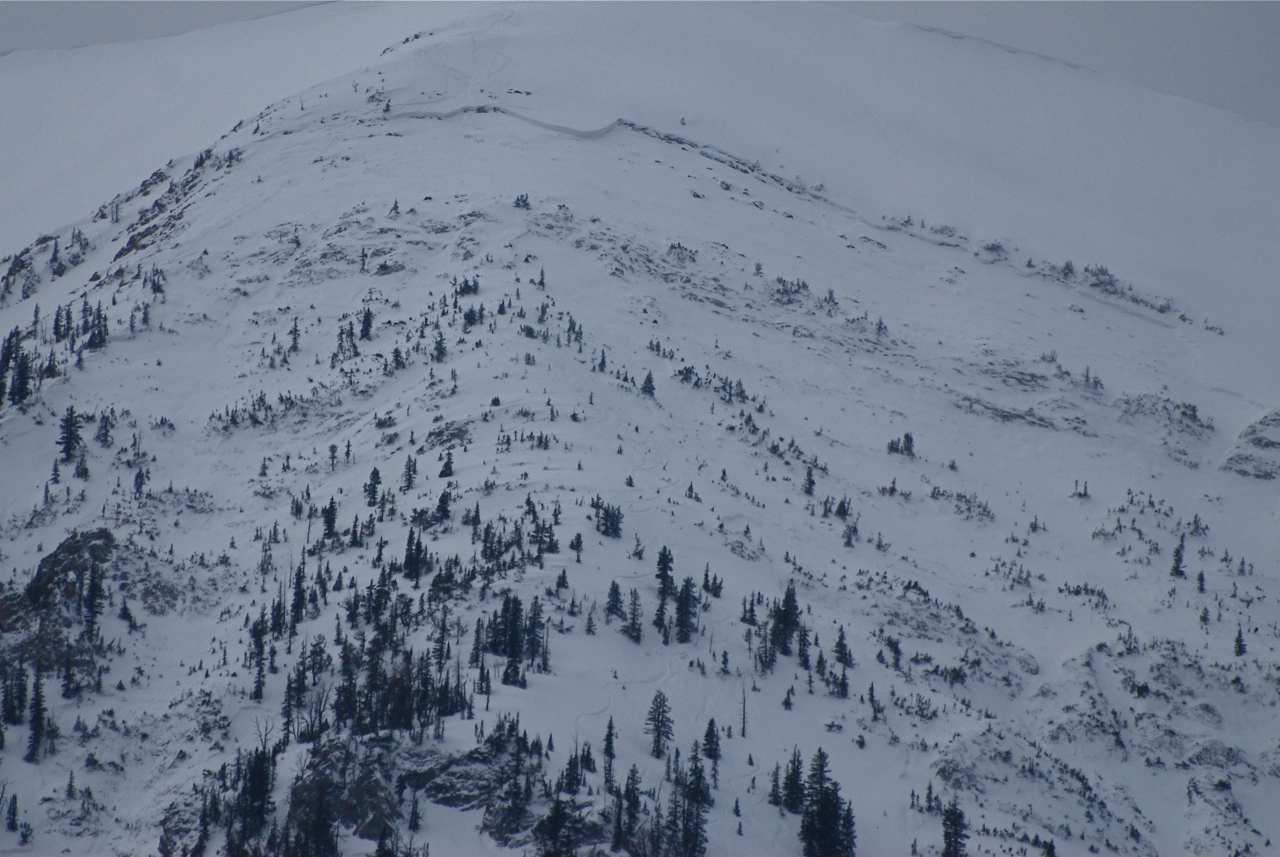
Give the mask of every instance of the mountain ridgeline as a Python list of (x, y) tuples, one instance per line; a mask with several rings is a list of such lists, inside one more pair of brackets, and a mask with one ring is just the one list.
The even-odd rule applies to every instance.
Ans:
[(432, 114), (419, 104), (440, 71), (413, 49), (421, 34), (390, 50), (385, 64), (272, 106), (193, 158), (174, 160), (82, 221), (5, 258), (0, 286), (1, 562), (14, 570), (0, 589), (0, 800), (14, 844), (189, 855), (441, 855), (501, 847), (548, 855), (611, 853), (666, 857), (765, 852), (823, 857), (889, 853), (1267, 853), (1279, 787), (1274, 537), (1259, 533), (1258, 504), (1273, 496), (1272, 416), (1222, 432), (1207, 409), (1170, 392), (1158, 364), (1182, 342), (1210, 352), (1228, 337), (1203, 316), (1064, 248), (1024, 249), (913, 213), (870, 215), (733, 152), (733, 143), (624, 119), (591, 134), (528, 117), (517, 85), (460, 110)]

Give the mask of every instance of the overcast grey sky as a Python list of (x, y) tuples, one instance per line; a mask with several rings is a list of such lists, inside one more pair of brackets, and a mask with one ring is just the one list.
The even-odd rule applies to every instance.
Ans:
[[(1062, 59), (1156, 90), (1197, 100), (1280, 128), (1280, 2), (1257, 0), (1250, 2), (1110, 2), (1103, 0), (1060, 2), (934, 2), (890, 2), (870, 1), (839, 4), (855, 14), (874, 19), (903, 21), (939, 28)], [(133, 2), (114, 0), (5, 0), (0, 3), (0, 52), (33, 48), (70, 47), (169, 35), (218, 24), (288, 11), (308, 2), (209, 2), (205, 0)]]
[(881, 2), (876, 1), (841, 4), (856, 14), (878, 20), (906, 21), (956, 32), (1066, 60), (1164, 93), (1185, 97), (1280, 127), (1280, 3), (1273, 0), (1179, 2), (1102, 2), (1098, 0), (1063, 2)]
[(118, 0), (0, 0), (0, 53), (33, 48), (68, 48), (173, 35), (233, 21), (251, 19), (288, 11), (314, 3), (279, 0), (154, 0), (149, 2)]

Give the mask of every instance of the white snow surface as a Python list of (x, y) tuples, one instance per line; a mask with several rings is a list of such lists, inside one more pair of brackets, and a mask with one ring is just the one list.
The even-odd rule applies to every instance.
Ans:
[(317, 82), (362, 66), (403, 35), (439, 19), (450, 20), (458, 10), (454, 4), (370, 3), (327, 3), (264, 18), (215, 26), (175, 36), (70, 49), (15, 51), (0, 57), (0, 149), (6, 153), (0, 172), (0, 253), (9, 253), (53, 228), (77, 220), (128, 185), (135, 185), (170, 159), (199, 151), (237, 122), (268, 104), (300, 92)]
[[(1275, 445), (1277, 276), (1278, 132), (1034, 55), (815, 6), (701, 4), (331, 5), (152, 42), (0, 57), (4, 115), (47, 109), (63, 97), (117, 125), (114, 134), (71, 135), (90, 120), (59, 109), (53, 147), (6, 123), (4, 194), (38, 215), (4, 214), (2, 253), (23, 254), (0, 308), (0, 329), (58, 369), (25, 401), (0, 408), (0, 559), (19, 594), (44, 556), (71, 534), (107, 526), (119, 541), (101, 633), (118, 645), (102, 690), (67, 699), (45, 683), (61, 749), (36, 765), (22, 761), (28, 727), (8, 726), (0, 773), (35, 832), (32, 847), (0, 830), (0, 848), (20, 853), (151, 853), (166, 819), (191, 842), (191, 785), (256, 742), (256, 723), (279, 717), (285, 677), (298, 659), (284, 641), (261, 703), (249, 699), (248, 626), (305, 557), (308, 580), (324, 562), (364, 587), (378, 576), (371, 546), (317, 546), (319, 521), (291, 518), (290, 499), (339, 504), (339, 530), (372, 513), (360, 493), (374, 466), (393, 489), (408, 457), (421, 463), (418, 481), (375, 526), (389, 559), (401, 558), (413, 511), (452, 493), (453, 521), (424, 529), (429, 551), (467, 563), (477, 549), (461, 512), (522, 521), (527, 495), (546, 519), (561, 504), (560, 552), (502, 575), (493, 588), (543, 600), (553, 627), (549, 674), (530, 671), (527, 689), (498, 685), (478, 721), (517, 711), (528, 735), (556, 738), (544, 771), (553, 782), (575, 740), (600, 748), (609, 716), (619, 726), (618, 770), (638, 765), (646, 788), (661, 784), (664, 763), (649, 757), (643, 721), (655, 689), (672, 699), (677, 744), (686, 754), (711, 717), (728, 727), (707, 853), (798, 855), (797, 820), (765, 802), (772, 765), (823, 746), (857, 816), (860, 854), (939, 852), (939, 816), (909, 808), (911, 791), (955, 797), (975, 829), (969, 853), (1010, 853), (1021, 834), (1054, 840), (1059, 854), (1268, 853), (1280, 791)], [(789, 655), (761, 672), (739, 616), (749, 594), (779, 600), (790, 580), (828, 662), (840, 626), (853, 649), (850, 699), (834, 698)], [(708, 570), (726, 581), (692, 644), (664, 644), (652, 626), (659, 547), (674, 552), (677, 580)], [(416, 839), (438, 856), (502, 850), (475, 828), (481, 814), (431, 805)], [(66, 409), (118, 416), (110, 446), (84, 427), (87, 479), (50, 474)], [(87, 303), (108, 313), (111, 340), (100, 350), (53, 336), (54, 308)], [(230, 46), (252, 38), (273, 66), (247, 94), (219, 92)], [(635, 645), (601, 614), (610, 580), (643, 597), (645, 638)], [(167, 67), (194, 88), (93, 92), (119, 66), (135, 80)], [(448, 602), (469, 651), (471, 627), (501, 604), (476, 586)], [(307, 746), (294, 742), (281, 758), (275, 795), (281, 821)], [(621, 541), (597, 534), (589, 501), (598, 495), (625, 513)], [(308, 640), (347, 622), (336, 595), (298, 626)], [(432, 752), (462, 753), (477, 745), (455, 715)], [(368, 308), (375, 321), (357, 356), (334, 345)], [(261, 533), (285, 528), (263, 590)], [(68, 771), (102, 806), (64, 798)], [(145, 631), (130, 632), (115, 606), (126, 594)], [(415, 652), (431, 651), (431, 620), (409, 632)], [(344, 830), (343, 853), (371, 853), (376, 844)], [(338, 33), (353, 35), (345, 48), (301, 62)], [(1187, 578), (1170, 577), (1171, 553), (1183, 538)], [(224, 732), (199, 728), (211, 705), (228, 718)], [(847, 497), (858, 538), (831, 511)], [(451, 299), (457, 281), (475, 277), (480, 293)], [(446, 446), (456, 461), (452, 480), (436, 476)], [(885, 452), (910, 431), (915, 457)], [(418, 751), (402, 734), (389, 739), (405, 760)], [(158, 129), (146, 145), (131, 145), (140, 122)], [(931, 668), (963, 667), (965, 681), (949, 682)], [(438, 324), (449, 356), (430, 359)], [(485, 320), (469, 326), (462, 313), (484, 303)], [(749, 733), (738, 734), (744, 687)], [(566, 545), (582, 533), (581, 565)]]

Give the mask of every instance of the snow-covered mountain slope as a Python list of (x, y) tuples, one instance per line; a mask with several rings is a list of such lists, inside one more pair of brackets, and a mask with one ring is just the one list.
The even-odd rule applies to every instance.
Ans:
[[(37, 851), (148, 853), (157, 845), (234, 850), (244, 840), (284, 853), (320, 853), (336, 829), (343, 853), (371, 853), (384, 833), (443, 854), (612, 844), (616, 809), (604, 773), (610, 721), (618, 791), (635, 765), (635, 829), (623, 813), (621, 845), (651, 854), (657, 808), (697, 827), (685, 799), (710, 718), (721, 750), (706, 812), (707, 854), (800, 854), (799, 816), (770, 804), (773, 766), (823, 750), (854, 814), (862, 854), (940, 851), (942, 803), (954, 800), (970, 822), (970, 853), (1004, 853), (1051, 840), (1057, 853), (1267, 852), (1277, 779), (1274, 383), (1249, 371), (1272, 346), (1246, 324), (1271, 298), (1253, 293), (1273, 249), (1248, 247), (1249, 232), (1176, 212), (1178, 189), (1145, 200), (1181, 242), (1232, 241), (1222, 293), (1160, 276), (1159, 257), (1188, 258), (1150, 231), (1111, 235), (1134, 205), (1115, 175), (1152, 194), (1137, 155), (1159, 120), (1231, 150), (1221, 170), (1242, 177), (1275, 140), (1194, 107), (1118, 88), (1066, 66), (803, 7), (477, 7), (458, 25), (408, 34), (378, 63), (277, 104), (5, 262), (6, 400), (1, 416), (3, 562), (14, 570), (0, 603), (9, 716), (0, 774)], [(1082, 138), (1001, 117), (942, 112), (967, 85), (1051, 93), (1056, 117), (1082, 96), (1117, 123), (1111, 184), (1064, 167)], [(775, 82), (735, 55), (809, 40), (820, 49)], [(940, 91), (917, 92), (873, 60), (895, 49), (930, 57)], [(655, 759), (645, 719), (659, 690), (671, 705), (672, 746)], [(30, 740), (36, 666), (57, 740)], [(654, 563), (668, 552), (685, 598), (661, 598)], [(1005, 185), (995, 164), (1011, 152), (1026, 160), (1025, 180)], [(838, 106), (875, 92), (878, 120)], [(673, 830), (661, 853), (698, 853)], [(1115, 205), (1100, 211), (1078, 188), (1092, 187)]]
[(50, 230), (75, 221), (124, 188), (139, 182), (167, 160), (199, 152), (239, 119), (323, 80), (365, 65), (405, 33), (454, 20), (459, 10), (449, 4), (327, 3), (263, 18), (221, 25), (170, 37), (73, 49), (18, 51), (0, 56), (0, 148), (7, 154), (0, 166), (0, 252), (8, 253)]

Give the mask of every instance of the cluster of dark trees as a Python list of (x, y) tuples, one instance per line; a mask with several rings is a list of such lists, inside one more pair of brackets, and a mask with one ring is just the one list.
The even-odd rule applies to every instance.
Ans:
[[(39, 309), (37, 305), (32, 326), (25, 334), (18, 326), (6, 335), (0, 345), (0, 403), (25, 404), (45, 380), (59, 377), (63, 372), (53, 349), (45, 358), (37, 351), (28, 351), (23, 344), (26, 339), (35, 337), (39, 324)], [(59, 305), (55, 318), (55, 342), (67, 342), (68, 352), (76, 354), (79, 365), (84, 350), (96, 351), (106, 347), (109, 336), (108, 318), (100, 303), (92, 309), (86, 300), (82, 305), (80, 322), (76, 321), (71, 306), (64, 309)]]
[(619, 506), (606, 504), (598, 494), (591, 502), (591, 507), (596, 513), (596, 529), (603, 535), (613, 538), (621, 538), (623, 514)]
[[(663, 635), (664, 643), (669, 643), (673, 633), (678, 643), (689, 643), (697, 631), (697, 621), (701, 595), (692, 577), (685, 577), (678, 589), (671, 573), (674, 567), (674, 556), (668, 548), (664, 545), (660, 550), (657, 561), (658, 597), (659, 602), (652, 625)], [(674, 618), (668, 621), (666, 610), (667, 600), (674, 600)]]
[(811, 760), (807, 779), (803, 771), (803, 761), (799, 749), (795, 748), (784, 772), (779, 764), (772, 771), (768, 801), (783, 811), (801, 815), (800, 837), (805, 857), (854, 857), (856, 846), (855, 820), (851, 804), (840, 797), (840, 784), (830, 777), (827, 754), (819, 747)]
[(888, 454), (898, 454), (910, 458), (915, 458), (914, 444), (914, 440), (911, 432), (906, 432), (901, 439), (891, 439), (887, 446), (887, 450)]
[(611, 581), (605, 608), (605, 619), (607, 624), (614, 617), (624, 621), (620, 631), (635, 643), (640, 643), (643, 638), (643, 622), (641, 597), (637, 589), (631, 589), (629, 595), (629, 608), (623, 608), (621, 590), (616, 581)]
[[(0, 345), (0, 404), (6, 400), (13, 404), (23, 404), (44, 380), (59, 377), (62, 373), (55, 353), (51, 350), (47, 357), (42, 357), (38, 351), (27, 351), (23, 346), (23, 340), (35, 337), (40, 318), (37, 305), (31, 327), (25, 334), (18, 326), (8, 333)], [(109, 336), (108, 318), (100, 303), (93, 309), (85, 299), (82, 304), (79, 322), (71, 305), (56, 308), (53, 333), (56, 344), (66, 342), (69, 353), (79, 355), (85, 350), (95, 351), (106, 347)]]
[(476, 622), (469, 665), (484, 668), (484, 653), (507, 658), (500, 680), (503, 685), (527, 687), (527, 673), (530, 668), (542, 673), (549, 672), (549, 626), (543, 616), (542, 604), (537, 596), (533, 598), (526, 612), (519, 596), (508, 594), (504, 595), (501, 608), (492, 612), (487, 622), (479, 617)]

